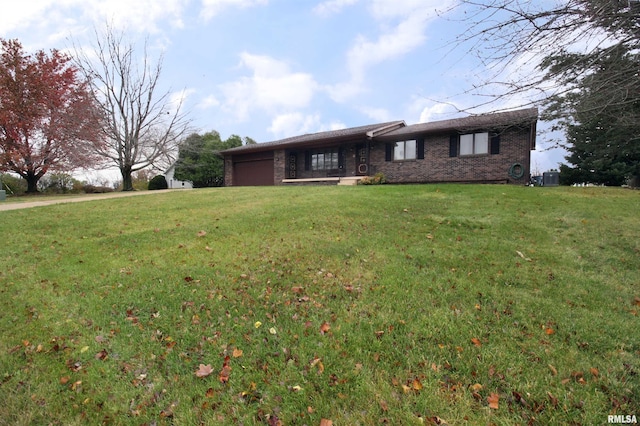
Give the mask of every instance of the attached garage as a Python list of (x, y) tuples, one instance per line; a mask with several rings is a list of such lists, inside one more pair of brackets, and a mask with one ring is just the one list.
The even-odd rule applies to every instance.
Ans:
[(270, 186), (274, 185), (274, 162), (273, 151), (268, 152), (258, 153), (249, 155), (237, 156), (233, 156), (233, 186)]

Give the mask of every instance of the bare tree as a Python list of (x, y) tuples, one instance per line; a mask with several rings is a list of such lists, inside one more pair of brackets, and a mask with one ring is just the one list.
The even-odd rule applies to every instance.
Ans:
[(96, 39), (92, 52), (88, 53), (74, 45), (76, 63), (90, 82), (95, 97), (101, 107), (106, 123), (104, 130), (107, 141), (106, 146), (96, 146), (96, 152), (105, 159), (107, 164), (118, 166), (123, 178), (123, 191), (133, 191), (132, 173), (150, 167), (160, 168), (167, 164), (171, 163), (177, 152), (178, 143), (188, 131), (189, 121), (182, 111), (182, 101), (173, 104), (170, 91), (159, 93), (159, 84), (162, 68), (162, 55), (155, 64), (151, 62), (146, 40), (140, 57), (136, 56), (135, 45), (125, 40), (122, 32), (117, 32), (108, 24), (102, 34), (95, 30)]
[[(488, 0), (462, 0), (456, 7), (463, 12), (462, 20), (465, 30), (458, 38), (452, 49), (476, 56), (483, 65), (477, 83), (467, 92), (479, 95), (483, 100), (477, 106), (515, 96), (535, 102), (575, 90), (575, 83), (591, 73), (599, 60), (616, 50), (633, 51), (640, 48), (640, 0), (566, 0), (562, 1)], [(638, 90), (638, 78), (628, 78), (627, 85), (619, 90)], [(565, 62), (563, 66), (552, 58), (577, 52), (572, 61)], [(621, 73), (633, 76), (636, 70), (630, 69), (620, 69)]]

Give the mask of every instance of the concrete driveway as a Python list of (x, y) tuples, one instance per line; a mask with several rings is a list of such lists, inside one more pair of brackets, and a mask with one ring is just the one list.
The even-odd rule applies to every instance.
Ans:
[(62, 196), (58, 198), (52, 198), (45, 200), (37, 200), (37, 196), (35, 196), (33, 201), (21, 201), (17, 202), (7, 201), (0, 201), (0, 211), (5, 211), (23, 209), (45, 206), (56, 204), (70, 203), (108, 199), (135, 196), (154, 194), (165, 193), (168, 191), (184, 191), (184, 189), (174, 189), (172, 190), (148, 191), (114, 192), (112, 193), (96, 194), (80, 195), (73, 197), (66, 197)]

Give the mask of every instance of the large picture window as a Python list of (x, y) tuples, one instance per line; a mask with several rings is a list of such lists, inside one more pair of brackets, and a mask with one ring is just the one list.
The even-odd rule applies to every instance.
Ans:
[(312, 170), (335, 170), (339, 169), (339, 152), (336, 148), (335, 150), (317, 151), (312, 152), (311, 157), (311, 166)]
[(482, 133), (464, 134), (460, 135), (460, 144), (459, 155), (462, 156), (473, 155), (488, 154), (489, 150), (489, 134), (486, 132)]
[(398, 160), (412, 160), (416, 159), (416, 151), (417, 153), (416, 144), (416, 140), (410, 140), (406, 141), (396, 142), (393, 153), (393, 159), (397, 161)]

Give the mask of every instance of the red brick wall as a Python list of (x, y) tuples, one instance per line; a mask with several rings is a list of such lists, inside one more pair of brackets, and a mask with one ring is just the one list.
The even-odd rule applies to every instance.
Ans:
[[(379, 172), (383, 173), (388, 183), (445, 182), (492, 182), (527, 183), (530, 171), (530, 129), (510, 129), (503, 132), (500, 137), (500, 154), (491, 154), (457, 157), (449, 157), (449, 148), (450, 134), (430, 135), (425, 136), (425, 152), (424, 159), (401, 161), (385, 161), (385, 143), (379, 142), (372, 145), (370, 160), (372, 167), (372, 174)], [(514, 163), (520, 163), (524, 168), (524, 176), (519, 179), (515, 179), (509, 175), (509, 170)]]

